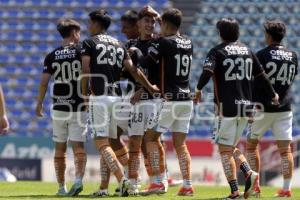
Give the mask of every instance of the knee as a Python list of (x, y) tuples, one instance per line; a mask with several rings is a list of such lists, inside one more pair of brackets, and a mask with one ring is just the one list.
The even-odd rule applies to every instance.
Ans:
[(258, 142), (260, 141), (252, 139), (248, 139), (246, 145), (246, 150), (249, 151), (255, 151), (258, 147)]
[(228, 153), (229, 154), (233, 154), (233, 153), (235, 149), (235, 147), (226, 145), (218, 145), (220, 155), (221, 154)]

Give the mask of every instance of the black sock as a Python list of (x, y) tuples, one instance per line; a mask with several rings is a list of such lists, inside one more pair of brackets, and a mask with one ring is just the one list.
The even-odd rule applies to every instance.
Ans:
[(246, 178), (247, 176), (249, 171), (251, 170), (249, 164), (247, 162), (243, 162), (242, 164), (241, 162), (240, 168), (243, 173)]
[(237, 180), (231, 180), (229, 183), (231, 190), (232, 195), (234, 192), (238, 191), (238, 184)]

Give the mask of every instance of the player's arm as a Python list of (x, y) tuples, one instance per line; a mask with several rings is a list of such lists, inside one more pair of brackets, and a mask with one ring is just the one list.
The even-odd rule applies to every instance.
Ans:
[(8, 132), (9, 128), (9, 124), (6, 113), (6, 109), (4, 96), (1, 84), (0, 86), (0, 134), (4, 134), (4, 133)]
[(87, 97), (88, 89), (88, 82), (89, 78), (88, 76), (90, 73), (90, 60), (91, 60), (90, 56), (85, 55), (81, 57), (82, 59), (82, 74), (81, 85), (82, 93), (83, 97)]
[(148, 80), (145, 75), (141, 70), (134, 66), (131, 59), (130, 58), (126, 58), (123, 63), (124, 66), (127, 71), (144, 87), (152, 94), (153, 94), (160, 91), (159, 90), (157, 87), (157, 86), (151, 84)]
[(49, 73), (43, 73), (42, 76), (41, 81), (39, 86), (39, 90), (37, 100), (36, 111), (36, 115), (39, 117), (43, 117), (43, 103), (47, 90), (49, 81), (51, 77), (51, 74)]
[(87, 108), (87, 104), (88, 100), (87, 95), (88, 97), (88, 85), (90, 70), (91, 55), (93, 50), (92, 47), (92, 41), (88, 40), (84, 40), (82, 44), (81, 56), (82, 64), (81, 81), (80, 85), (81, 83), (82, 96), (83, 94), (84, 101), (86, 105), (86, 110)]
[(211, 50), (208, 54), (205, 61), (203, 65), (203, 70), (198, 82), (198, 83), (195, 89), (195, 94), (194, 103), (197, 103), (201, 101), (202, 95), (202, 89), (209, 81), (211, 77), (214, 73), (214, 70), (216, 66), (216, 52), (213, 50)]
[(265, 72), (262, 68), (260, 63), (256, 55), (252, 54), (253, 60), (253, 72), (254, 80), (258, 86), (259, 85), (260, 85), (262, 89), (266, 92), (266, 96), (271, 100), (273, 105), (279, 105), (279, 97), (277, 93), (275, 91), (270, 81)]

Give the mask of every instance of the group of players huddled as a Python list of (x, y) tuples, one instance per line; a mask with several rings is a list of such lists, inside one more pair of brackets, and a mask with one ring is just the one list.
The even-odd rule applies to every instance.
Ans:
[[(282, 161), (282, 170), (284, 178), (283, 188), (277, 195), (291, 197), (291, 181), (293, 169), (293, 158), (290, 146), (292, 138), (292, 118), (290, 89), (298, 68), (296, 54), (283, 46), (281, 41), (285, 35), (285, 25), (279, 21), (267, 21), (264, 25), (267, 47), (255, 54), (245, 45), (239, 41), (239, 25), (235, 19), (227, 18), (220, 19), (216, 25), (222, 42), (210, 50), (204, 63), (202, 73), (194, 93), (189, 88), (189, 77), (193, 51), (192, 41), (187, 37), (180, 34), (182, 15), (181, 11), (175, 8), (169, 8), (161, 15), (150, 6), (146, 6), (138, 12), (129, 10), (121, 18), (122, 32), (128, 37), (128, 42), (124, 45), (117, 39), (105, 33), (111, 24), (111, 18), (105, 10), (99, 9), (89, 13), (88, 29), (90, 37), (80, 42), (80, 24), (73, 19), (63, 18), (58, 21), (57, 29), (63, 38), (62, 45), (46, 56), (39, 92), (36, 112), (38, 116), (43, 116), (43, 103), (50, 78), (54, 78), (52, 115), (53, 123), (53, 139), (55, 143), (54, 163), (59, 187), (57, 195), (67, 196), (77, 196), (83, 189), (83, 179), (87, 157), (84, 148), (84, 144), (88, 127), (92, 133), (96, 147), (100, 155), (101, 184), (98, 191), (92, 194), (93, 198), (108, 196), (110, 173), (114, 174), (119, 184), (118, 192), (120, 196), (162, 194), (167, 192), (168, 186), (165, 152), (161, 137), (161, 133), (172, 132), (174, 146), (177, 155), (183, 182), (177, 195), (190, 196), (195, 193), (192, 183), (191, 172), (191, 158), (185, 141), (193, 111), (193, 104), (201, 102), (202, 90), (212, 76), (214, 81), (214, 95), (216, 119), (214, 131), (214, 141), (218, 145), (224, 172), (232, 192), (226, 199), (248, 198), (252, 194), (260, 195), (259, 174), (259, 157), (258, 142), (265, 131), (271, 128), (276, 138)], [(66, 156), (67, 140), (72, 145), (75, 165), (75, 181), (71, 189), (67, 191), (65, 183)], [(141, 162), (142, 153), (150, 185), (143, 190), (140, 189), (139, 171)], [(247, 123), (249, 127), (246, 158), (236, 146)], [(239, 191), (236, 172), (236, 167), (240, 167), (245, 176), (245, 193)], [(125, 132), (128, 136), (128, 148), (120, 137)], [(155, 32), (156, 23), (160, 25), (160, 33)]]

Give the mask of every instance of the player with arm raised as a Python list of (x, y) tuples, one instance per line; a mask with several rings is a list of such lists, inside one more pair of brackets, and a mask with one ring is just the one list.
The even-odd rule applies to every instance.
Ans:
[(83, 72), (82, 81), (82, 92), (87, 100), (88, 78), (90, 78), (90, 86), (91, 94), (89, 98), (89, 117), (96, 147), (105, 163), (113, 174), (115, 175), (119, 183), (121, 196), (126, 196), (128, 195), (127, 191), (129, 186), (129, 183), (124, 174), (114, 152), (109, 144), (109, 138), (117, 138), (117, 125), (115, 109), (115, 105), (121, 102), (120, 76), (122, 70), (128, 70), (134, 78), (147, 88), (151, 93), (159, 91), (156, 87), (150, 84), (143, 73), (132, 65), (132, 62), (126, 51), (122, 46), (118, 40), (106, 34), (106, 32), (111, 22), (111, 18), (105, 10), (100, 9), (94, 11), (89, 14), (89, 30), (91, 37), (83, 42), (82, 57)]
[(238, 187), (236, 167), (239, 167), (245, 176), (245, 185), (244, 198), (248, 198), (254, 186), (258, 179), (258, 174), (250, 169), (250, 167), (245, 157), (236, 146), (239, 141), (241, 135), (246, 126), (248, 120), (247, 116), (252, 107), (252, 79), (264, 87), (265, 96), (269, 103), (273, 100), (275, 104), (278, 104), (278, 96), (272, 87), (256, 57), (247, 46), (238, 41), (239, 35), (239, 27), (238, 23), (235, 19), (227, 18), (223, 18), (217, 22), (217, 28), (219, 32), (222, 43), (216, 46), (209, 51), (203, 66), (203, 71), (200, 77), (196, 90), (196, 95), (195, 102), (201, 101), (201, 90), (213, 76), (214, 84), (214, 100), (217, 108), (216, 112), (215, 129), (215, 142), (218, 146), (221, 159), (225, 175), (231, 188), (231, 194), (225, 199), (236, 199), (241, 197)]
[[(84, 148), (85, 137), (87, 129), (86, 118), (83, 101), (81, 93), (77, 89), (80, 85), (78, 79), (82, 69), (81, 64), (81, 45), (79, 45), (80, 35), (80, 24), (74, 20), (67, 18), (63, 18), (58, 21), (57, 29), (63, 39), (62, 45), (46, 56), (44, 63), (44, 68), (41, 81), (39, 88), (38, 100), (36, 108), (36, 116), (43, 117), (43, 103), (50, 78), (53, 77), (54, 81), (53, 96), (53, 108), (52, 112), (53, 124), (53, 140), (55, 143), (55, 149), (54, 162), (57, 179), (59, 185), (59, 189), (57, 195), (63, 196), (67, 195), (72, 196), (76, 196), (83, 190), (82, 179), (85, 171), (86, 161), (86, 154)], [(67, 140), (71, 143), (74, 155), (75, 169), (75, 173), (76, 177), (75, 182), (68, 194), (67, 192), (65, 181), (66, 157)]]
[(192, 43), (190, 39), (180, 34), (179, 31), (182, 19), (182, 14), (180, 10), (173, 8), (167, 10), (162, 14), (161, 33), (162, 37), (152, 42), (148, 50), (148, 55), (140, 61), (140, 65), (148, 67), (148, 69), (159, 68), (160, 82), (160, 86), (162, 93), (163, 102), (159, 118), (156, 126), (148, 130), (145, 135), (146, 141), (147, 157), (152, 170), (153, 175), (155, 178), (154, 182), (146, 189), (145, 194), (160, 193), (165, 193), (165, 187), (162, 182), (160, 160), (164, 160), (164, 151), (162, 155), (157, 141), (162, 133), (169, 131), (173, 133), (173, 144), (177, 154), (180, 168), (183, 180), (183, 187), (179, 190), (178, 195), (193, 195), (194, 191), (191, 180), (190, 164), (191, 160), (190, 155), (185, 142), (186, 136), (189, 130), (189, 126), (193, 108), (193, 104), (190, 97), (189, 76), (193, 50)]
[[(286, 28), (284, 23), (280, 21), (268, 21), (264, 24), (265, 34), (265, 41), (268, 46), (257, 52), (257, 56), (269, 78), (275, 90), (279, 96), (280, 106), (276, 106), (270, 105), (265, 97), (264, 93), (259, 84), (255, 85), (255, 91), (254, 96), (255, 100), (263, 105), (262, 109), (257, 111), (257, 116), (261, 115), (263, 118), (255, 120), (255, 117), (253, 123), (249, 125), (249, 128), (247, 144), (247, 159), (252, 169), (258, 172), (260, 171), (260, 159), (258, 145), (259, 141), (267, 130), (271, 128), (277, 142), (278, 149), (281, 157), (281, 164), (283, 176), (283, 185), (282, 189), (278, 191), (277, 197), (291, 197), (291, 179), (292, 179), (294, 163), (290, 145), (292, 140), (292, 126), (293, 116), (291, 106), (292, 97), (291, 94), (291, 89), (294, 79), (297, 74), (298, 63), (297, 54), (284, 46), (281, 42), (284, 37), (286, 32)], [(260, 188), (258, 184), (255, 188), (256, 194), (260, 194)]]

